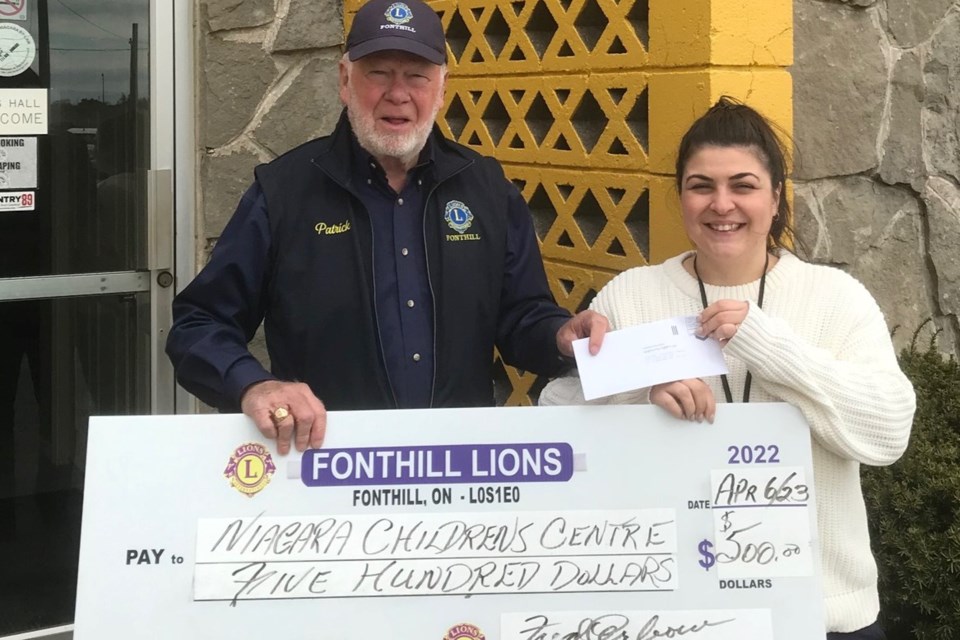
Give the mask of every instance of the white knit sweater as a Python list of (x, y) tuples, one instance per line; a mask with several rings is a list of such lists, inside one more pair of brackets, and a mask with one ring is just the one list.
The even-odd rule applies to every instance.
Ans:
[[(748, 313), (735, 336), (724, 347), (733, 399), (741, 401), (747, 369), (752, 373), (751, 402), (787, 402), (801, 409), (811, 429), (827, 631), (849, 632), (872, 624), (879, 611), (876, 564), (871, 554), (865, 507), (860, 486), (859, 464), (886, 465), (898, 460), (907, 445), (916, 403), (912, 385), (899, 368), (883, 315), (871, 295), (857, 280), (838, 269), (806, 263), (785, 252), (767, 275), (762, 310), (756, 304), (760, 281), (729, 287), (705, 285), (708, 303), (724, 299), (751, 301)], [(657, 266), (635, 268), (622, 273), (603, 288), (590, 307), (608, 317), (613, 330), (674, 316), (699, 314), (702, 309), (698, 283), (681, 265), (686, 253)], [(551, 381), (540, 395), (540, 405), (584, 404), (578, 378), (572, 377)], [(592, 401), (596, 403), (648, 403), (648, 389)], [(706, 379), (719, 403), (725, 400), (719, 377)]]

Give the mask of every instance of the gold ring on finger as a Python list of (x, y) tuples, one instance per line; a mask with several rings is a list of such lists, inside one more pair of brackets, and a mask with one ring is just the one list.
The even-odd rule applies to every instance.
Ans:
[(281, 422), (287, 418), (290, 414), (289, 410), (285, 407), (280, 406), (272, 410), (270, 414), (272, 420), (276, 423)]

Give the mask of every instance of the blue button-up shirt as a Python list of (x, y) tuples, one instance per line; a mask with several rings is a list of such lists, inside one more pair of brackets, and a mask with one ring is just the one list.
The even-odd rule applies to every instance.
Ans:
[(406, 183), (399, 194), (389, 186), (385, 172), (375, 159), (354, 141), (352, 166), (358, 195), (370, 217), (373, 234), (373, 261), (376, 313), (382, 352), (388, 375), (398, 406), (404, 408), (422, 408), (430, 405), (434, 371), (434, 337), (433, 298), (428, 277), (423, 230), (424, 205), (428, 191), (433, 185), (433, 163), (430, 143), (424, 150), (419, 162), (408, 174)]

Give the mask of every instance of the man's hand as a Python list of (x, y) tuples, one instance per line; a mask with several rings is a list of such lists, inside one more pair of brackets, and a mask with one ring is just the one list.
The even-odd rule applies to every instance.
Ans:
[(589, 350), (592, 355), (596, 355), (600, 350), (604, 335), (609, 329), (609, 323), (606, 317), (592, 310), (586, 310), (577, 314), (563, 325), (558, 331), (556, 339), (558, 349), (565, 356), (573, 356), (572, 341), (589, 337)]
[(716, 404), (715, 397), (711, 388), (699, 378), (695, 378), (659, 384), (652, 387), (650, 393), (650, 402), (664, 409), (677, 418), (701, 422), (705, 419), (712, 424), (715, 418)]
[(290, 451), (290, 444), (292, 438), (297, 451), (304, 451), (308, 445), (312, 448), (318, 448), (322, 445), (326, 428), (326, 410), (322, 402), (317, 398), (306, 384), (269, 380), (254, 384), (247, 388), (241, 400), (242, 411), (253, 420), (263, 436), (269, 439), (276, 439), (279, 454), (284, 455)]

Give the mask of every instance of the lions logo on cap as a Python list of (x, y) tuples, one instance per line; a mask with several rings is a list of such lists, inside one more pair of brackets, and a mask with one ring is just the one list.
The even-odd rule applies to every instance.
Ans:
[(401, 2), (397, 2), (390, 5), (387, 9), (384, 15), (388, 21), (394, 24), (401, 25), (407, 23), (413, 18), (413, 14), (409, 6)]
[(454, 200), (446, 203), (444, 217), (450, 228), (462, 234), (471, 227), (474, 217), (468, 206), (462, 202)]
[(456, 625), (448, 630), (443, 640), (485, 640), (485, 635), (481, 632), (479, 628), (471, 624), (466, 623)]

